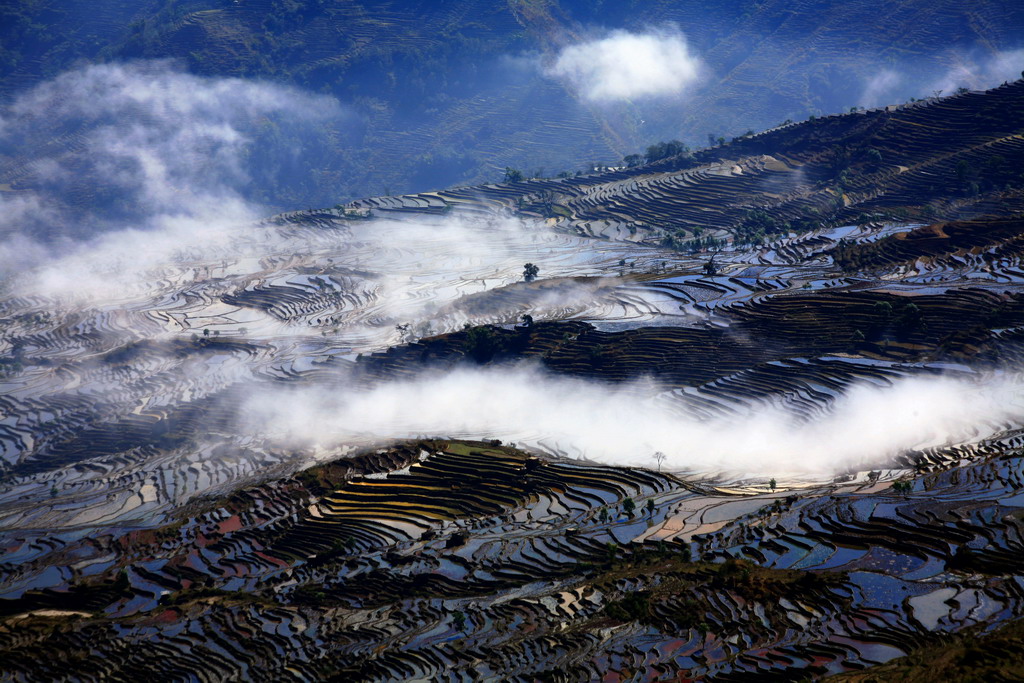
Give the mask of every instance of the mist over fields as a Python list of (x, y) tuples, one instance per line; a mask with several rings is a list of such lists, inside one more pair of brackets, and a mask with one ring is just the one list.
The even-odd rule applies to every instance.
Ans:
[[(24, 171), (30, 180), (13, 191), (0, 193), (0, 229), (5, 237), (0, 263), (7, 274), (87, 249), (94, 252), (82, 258), (116, 272), (128, 264), (137, 270), (203, 245), (215, 247), (232, 239), (240, 222), (250, 223), (267, 213), (254, 186), (274, 181), (260, 166), (251, 164), (261, 127), (280, 125), (299, 131), (330, 121), (344, 121), (345, 112), (335, 99), (306, 93), (294, 88), (244, 79), (196, 77), (168, 60), (85, 66), (29, 89), (0, 110), (0, 148), (26, 159)], [(67, 148), (53, 142), (73, 130), (77, 144)], [(304, 149), (291, 149), (297, 163)], [(127, 259), (110, 259), (118, 249)]]
[[(247, 405), (248, 429), (266, 434), (278, 444), (326, 450), (364, 438), (412, 438), (444, 434), (460, 438), (498, 439), (575, 455), (608, 465), (651, 467), (706, 475), (720, 473), (739, 478), (782, 476), (827, 478), (850, 470), (891, 467), (906, 450), (949, 446), (988, 439), (1024, 419), (1024, 387), (1018, 379), (999, 377), (980, 382), (942, 378), (898, 380), (890, 386), (860, 385), (849, 387), (823, 416), (807, 421), (767, 402), (727, 419), (702, 420), (679, 413), (669, 400), (657, 400), (664, 391), (650, 380), (624, 386), (553, 376), (538, 368), (517, 367), (501, 369), (463, 369), (445, 373), (427, 373), (421, 379), (392, 381), (365, 391), (342, 393), (318, 390), (256, 394)], [(666, 456), (658, 463), (656, 452)]]
[[(322, 267), (329, 253), (332, 264), (372, 273), (376, 316), (341, 325), (382, 343), (416, 336), (379, 335), (397, 324), (422, 336), (486, 320), (517, 323), (517, 309), (460, 311), (464, 296), (516, 284), (523, 261), (540, 262), (546, 277), (585, 273), (577, 263), (561, 263), (549, 229), (513, 218), (481, 224), (456, 217), (432, 221), (367, 221), (334, 235), (328, 232), (312, 241), (257, 224), (270, 208), (259, 201), (261, 187), (287, 168), (260, 165), (285, 153), (284, 147), (255, 154), (268, 127), (282, 127), (312, 140), (331, 127), (357, 126), (358, 108), (330, 96), (260, 80), (192, 75), (180, 62), (137, 60), (76, 68), (20, 93), (0, 111), (0, 143), (16, 155), (36, 152), (18, 189), (2, 193), (3, 271), (19, 291), (102, 308), (159, 296), (168, 283), (188, 286), (203, 279), (194, 264), (305, 253)], [(556, 448), (602, 462), (648, 466), (654, 452), (666, 453), (665, 467), (758, 475), (781, 471), (827, 475), (864, 464), (875, 466), (903, 450), (988, 438), (1019, 416), (1016, 384), (998, 379), (986, 390), (950, 380), (896, 382), (892, 387), (851, 386), (826, 417), (808, 423), (767, 404), (734, 422), (700, 422), (650, 402), (659, 391), (553, 378), (541, 371), (517, 369), (474, 372), (467, 370), (416, 381), (390, 383), (339, 402), (314, 391), (295, 400), (287, 413), (274, 393), (254, 401), (252, 409), (271, 435), (303, 433), (306, 440), (336, 444), (348, 437), (394, 438), (441, 433), (550, 442)], [(592, 32), (545, 61), (538, 57), (517, 65), (602, 106), (651, 101), (682, 106), (714, 73), (675, 24), (634, 33), (622, 30)], [(930, 81), (937, 89), (976, 86), (1012, 76), (1024, 53), (1017, 51), (961, 63)], [(547, 292), (533, 301), (533, 313), (542, 319), (548, 311), (586, 310), (596, 288), (581, 285)], [(883, 71), (866, 84), (862, 101), (889, 101), (903, 88), (919, 87), (900, 71)], [(237, 324), (262, 334), (323, 337), (322, 326), (288, 329), (249, 316)], [(452, 286), (433, 260), (442, 255), (452, 267), (476, 269), (478, 284)], [(73, 128), (78, 143), (68, 148), (48, 141)], [(293, 164), (302, 164), (304, 148), (288, 148)], [(621, 431), (614, 418), (623, 414), (634, 429)], [(239, 284), (258, 274), (235, 271)]]

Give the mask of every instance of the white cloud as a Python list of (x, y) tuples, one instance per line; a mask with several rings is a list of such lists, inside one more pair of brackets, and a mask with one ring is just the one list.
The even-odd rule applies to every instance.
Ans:
[(982, 90), (995, 87), (1006, 81), (1013, 81), (1021, 78), (1024, 67), (1024, 49), (987, 54), (946, 54), (943, 61), (952, 65), (940, 72), (921, 65), (906, 63), (897, 67), (879, 69), (866, 81), (858, 102), (858, 106), (875, 107), (901, 103), (911, 97), (924, 98), (940, 95), (953, 95), (960, 87), (972, 90)]
[(899, 93), (903, 87), (903, 77), (896, 71), (889, 69), (882, 69), (869, 79), (857, 104), (862, 107), (877, 107), (895, 103), (899, 101)]
[(756, 476), (795, 474), (827, 476), (850, 467), (879, 466), (905, 450), (969, 442), (988, 437), (1024, 418), (1020, 382), (1004, 380), (981, 384), (942, 378), (903, 379), (888, 387), (855, 386), (837, 399), (830, 413), (808, 422), (768, 404), (734, 419), (700, 420), (673, 411), (671, 401), (658, 400), (659, 388), (647, 382), (614, 385), (556, 376), (531, 368), (466, 369), (409, 380), (386, 382), (366, 391), (337, 392), (313, 389), (284, 397), (275, 392), (254, 396), (246, 412), (252, 421), (249, 429), (293, 445), (330, 447), (369, 438), (397, 438), (436, 435), (543, 443), (607, 464), (653, 466), (653, 453), (664, 452), (668, 469)]
[(1013, 81), (1020, 78), (1024, 69), (1024, 49), (1000, 52), (990, 56), (962, 58), (940, 77), (931, 82), (925, 95), (930, 95), (940, 91), (946, 95), (952, 94), (959, 88), (963, 87), (971, 90), (992, 88), (1006, 81)]
[(546, 71), (547, 75), (566, 80), (576, 88), (585, 99), (599, 102), (648, 97), (661, 97), (678, 95), (697, 81), (701, 73), (701, 61), (691, 53), (683, 35), (674, 27), (668, 30), (633, 33), (617, 30), (600, 39), (565, 47)]
[(221, 233), (263, 214), (262, 208), (245, 199), (251, 184), (251, 149), (256, 129), (273, 119), (286, 126), (298, 127), (344, 115), (336, 100), (278, 85), (232, 78), (205, 78), (188, 74), (169, 61), (92, 65), (68, 71), (21, 94), (0, 111), (0, 149), (27, 163), (25, 176), (17, 184), (28, 189), (0, 194), (0, 234), (6, 246), (0, 253), (0, 269), (8, 274), (50, 264), (42, 274), (43, 284), (72, 285), (86, 265), (104, 281), (110, 274), (137, 271), (167, 261), (174, 252), (222, 241)]

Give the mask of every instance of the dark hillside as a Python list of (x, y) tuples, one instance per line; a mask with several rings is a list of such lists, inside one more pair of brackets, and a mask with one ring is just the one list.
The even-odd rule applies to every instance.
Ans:
[(740, 139), (719, 147), (686, 153), (630, 169), (563, 179), (532, 180), (471, 188), (459, 188), (416, 196), (361, 200), (354, 205), (382, 213), (442, 209), (447, 205), (466, 208), (502, 206), (552, 220), (583, 233), (654, 241), (684, 249), (705, 244), (708, 236), (754, 245), (829, 223), (833, 225), (884, 218), (912, 219), (929, 222), (937, 218), (962, 219), (997, 214), (1011, 216), (1021, 211), (1024, 180), (1020, 165), (1024, 149), (1024, 79), (984, 92), (973, 92), (901, 106), (809, 120)]

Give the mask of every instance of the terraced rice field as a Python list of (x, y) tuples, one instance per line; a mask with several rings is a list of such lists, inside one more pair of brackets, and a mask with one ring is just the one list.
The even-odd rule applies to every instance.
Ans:
[[(933, 440), (835, 465), (827, 475), (753, 476), (730, 463), (645, 460), (630, 467), (596, 462), (583, 441), (549, 433), (504, 433), (500, 421), (474, 433), (362, 434), (338, 444), (279, 439), (272, 426), (251, 420), (252, 397), (270, 396), (285, 413), (309, 390), (343, 397), (419, 381), (429, 403), (447, 373), (531, 364), (541, 375), (636, 393), (689, 424), (744, 424), (771, 406), (789, 416), (794, 430), (830, 417), (855, 386), (892, 387), (907, 378), (957, 378), (965, 388), (1018, 380), (1024, 333), (1020, 222), (1010, 193), (956, 204), (954, 213), (990, 204), (1003, 210), (940, 222), (868, 219), (775, 236), (768, 244), (687, 255), (660, 248), (646, 224), (708, 205), (706, 228), (729, 234), (734, 204), (766, 201), (765, 180), (797, 167), (755, 154), (731, 166), (719, 160), (677, 162), (681, 168), (450, 190), (433, 194), (368, 199), (341, 210), (297, 212), (238, 229), (231, 240), (188, 248), (142, 273), (129, 263), (45, 290), (43, 272), (10, 283), (1, 300), (0, 457), (0, 672), (13, 681), (82, 678), (417, 680), (798, 680), (859, 671), (945, 642), (966, 629), (985, 635), (1024, 615), (1021, 575), (1024, 427), (1011, 412), (983, 416), (954, 440)], [(554, 190), (573, 217), (542, 218)], [(935, 103), (894, 114), (889, 123), (934, 114)], [(641, 450), (647, 435), (629, 423), (620, 427)], [(809, 174), (804, 199), (824, 191)], [(538, 278), (524, 278), (526, 263), (538, 265)], [(1016, 98), (1020, 83), (996, 91)], [(795, 453), (827, 462), (830, 453)], [(511, 388), (494, 380), (495, 397)]]
[[(702, 261), (627, 242), (599, 241), (498, 220), (417, 217), (417, 223), (352, 221), (320, 213), (284, 215), (256, 229), (281, 236), (257, 242), (278, 247), (258, 259), (215, 254), (200, 263), (179, 264), (125, 297), (77, 308), (59, 297), (14, 297), (5, 301), (5, 341), (17, 348), (24, 367), (7, 375), (4, 393), (4, 588), (4, 672), (18, 680), (61, 670), (73, 656), (84, 677), (146, 675), (159, 670), (215, 679), (271, 674), (385, 680), (469, 675), (528, 680), (542, 674), (573, 681), (607, 672), (648, 678), (679, 669), (715, 679), (849, 671), (890, 659), (967, 625), (996, 624), (1022, 609), (1014, 571), (1020, 460), (1004, 454), (1021, 440), (1015, 427), (976, 445), (912, 453), (878, 473), (851, 472), (843, 483), (792, 481), (771, 492), (764, 483), (698, 471), (675, 475), (586, 464), (572, 444), (535, 442), (546, 459), (482, 443), (426, 442), (369, 451), (297, 477), (287, 476), (312, 454), (276, 451), (258, 435), (232, 432), (246, 395), (267, 384), (342, 386), (349, 367), (369, 386), (421, 372), (425, 352), (436, 369), (466, 362), (463, 323), (495, 324), (497, 335), (522, 336), (510, 328), (527, 311), (536, 318), (528, 342), (507, 353), (540, 359), (551, 372), (615, 382), (653, 372), (674, 409), (709, 419), (742, 411), (768, 397), (811, 420), (852, 384), (943, 372), (978, 376), (1016, 356), (1016, 330), (1024, 321), (1015, 254), (986, 271), (971, 267), (984, 260), (944, 258), (941, 282), (900, 266), (881, 279), (841, 273), (830, 257), (837, 245), (909, 241), (915, 226), (874, 225), (802, 235), (759, 250), (722, 252), (717, 275), (696, 274)], [(928, 325), (903, 334), (877, 316), (877, 302), (917, 304)], [(503, 246), (484, 258), (472, 243), (479, 230)], [(539, 263), (543, 277), (523, 283), (523, 262)], [(635, 614), (609, 607), (639, 594)], [(893, 494), (892, 480), (914, 481), (912, 492)], [(55, 630), (50, 610), (75, 613)], [(977, 247), (953, 241), (943, 255)], [(972, 464), (949, 471), (948, 463), (965, 458)]]
[[(516, 208), (540, 216), (581, 234), (636, 240), (653, 240), (668, 232), (692, 238), (699, 229), (721, 237), (742, 224), (753, 209), (782, 222), (826, 215), (838, 220), (898, 210), (915, 214), (927, 203), (932, 216), (958, 217), (958, 211), (977, 216), (990, 212), (1010, 216), (1020, 212), (1020, 192), (1009, 187), (1020, 176), (1014, 161), (1024, 153), (1024, 115), (1024, 79), (991, 90), (791, 124), (733, 141), (729, 144), (630, 169), (561, 179), (539, 179), (405, 196), (358, 200), (352, 206), (385, 214), (407, 211), (442, 211), (446, 205), (497, 208)], [(968, 179), (985, 180), (989, 192), (969, 192)], [(869, 161), (868, 151), (877, 152), (879, 161)]]
[[(909, 492), (897, 494), (887, 482), (866, 476), (842, 483), (748, 495), (716, 494), (666, 474), (545, 461), (493, 443), (433, 441), (379, 449), (289, 478), (240, 491), (175, 524), (118, 538), (108, 535), (9, 541), (6, 583), (18, 597), (2, 601), (4, 671), (14, 679), (57, 676), (70, 665), (82, 677), (172, 675), (218, 679), (253, 676), (381, 680), (485, 678), (578, 680), (605, 676), (654, 678), (676, 672), (719, 680), (812, 676), (863, 669), (927, 644), (966, 626), (990, 628), (1021, 612), (1022, 589), (1014, 575), (1019, 570), (1021, 459), (1010, 456), (918, 478)], [(54, 554), (75, 559), (52, 578), (32, 571), (53, 563)]]
[[(31, 500), (56, 485), (81, 503), (63, 503), (64, 523), (125, 521), (247, 476), (280, 459), (251, 441), (228, 436), (235, 408), (252, 385), (339, 379), (358, 354), (380, 350), (414, 337), (457, 330), (465, 324), (515, 323), (528, 311), (538, 319), (574, 317), (651, 320), (674, 305), (672, 298), (635, 290), (627, 277), (598, 281), (593, 276), (619, 271), (618, 262), (628, 257), (632, 270), (654, 267), (666, 253), (629, 244), (603, 243), (584, 248), (587, 240), (508, 220), (421, 219), (419, 223), (346, 221), (329, 214), (282, 217), (254, 229), (258, 235), (196, 261), (184, 260), (147, 274), (130, 288), (88, 294), (84, 301), (75, 291), (10, 297), (4, 301), (4, 342), (18, 363), (2, 378), (4, 518), (17, 525), (44, 526), (42, 519), (29, 523), (22, 515), (36, 516)], [(214, 471), (203, 464), (211, 453), (174, 447), (196, 429), (224, 433), (231, 444)], [(548, 279), (523, 284), (523, 263), (536, 262)], [(98, 512), (95, 496), (107, 501)]]

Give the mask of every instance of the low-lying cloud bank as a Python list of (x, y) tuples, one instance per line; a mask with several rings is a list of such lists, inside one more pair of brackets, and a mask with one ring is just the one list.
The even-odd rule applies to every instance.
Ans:
[(101, 268), (118, 273), (118, 264), (88, 256), (90, 248), (106, 258), (118, 242), (127, 262), (137, 268), (169, 261), (179, 249), (198, 249), (223, 240), (223, 232), (265, 214), (265, 209), (251, 199), (254, 142), (261, 129), (282, 124), (298, 130), (346, 115), (336, 100), (283, 86), (234, 78), (206, 78), (189, 74), (170, 61), (91, 65), (68, 71), (25, 92), (0, 110), (0, 155), (29, 160), (9, 191), (0, 192), (0, 267), (7, 275), (77, 253)]
[(701, 60), (691, 53), (684, 36), (673, 25), (666, 28), (637, 33), (617, 29), (602, 38), (567, 46), (561, 50), (551, 65), (545, 69), (546, 75), (568, 81), (587, 101), (604, 102), (647, 97), (662, 97), (679, 95), (699, 80), (703, 66)]
[(608, 464), (655, 467), (655, 452), (666, 454), (664, 468), (754, 476), (827, 475), (853, 467), (878, 466), (909, 449), (965, 443), (988, 437), (1012, 425), (1020, 425), (1024, 416), (1021, 382), (1007, 379), (980, 384), (944, 378), (905, 379), (887, 387), (859, 385), (837, 399), (828, 415), (807, 423), (776, 407), (764, 406), (739, 419), (704, 421), (680, 415), (654, 384), (643, 382), (618, 386), (553, 376), (535, 368), (521, 367), (513, 369), (465, 369), (423, 378), (386, 383), (371, 390), (340, 393), (314, 389), (285, 397), (275, 393), (254, 396), (247, 408), (251, 429), (285, 445), (327, 448), (366, 437), (395, 438), (436, 435), (456, 437), (496, 438), (517, 442), (540, 442)]

